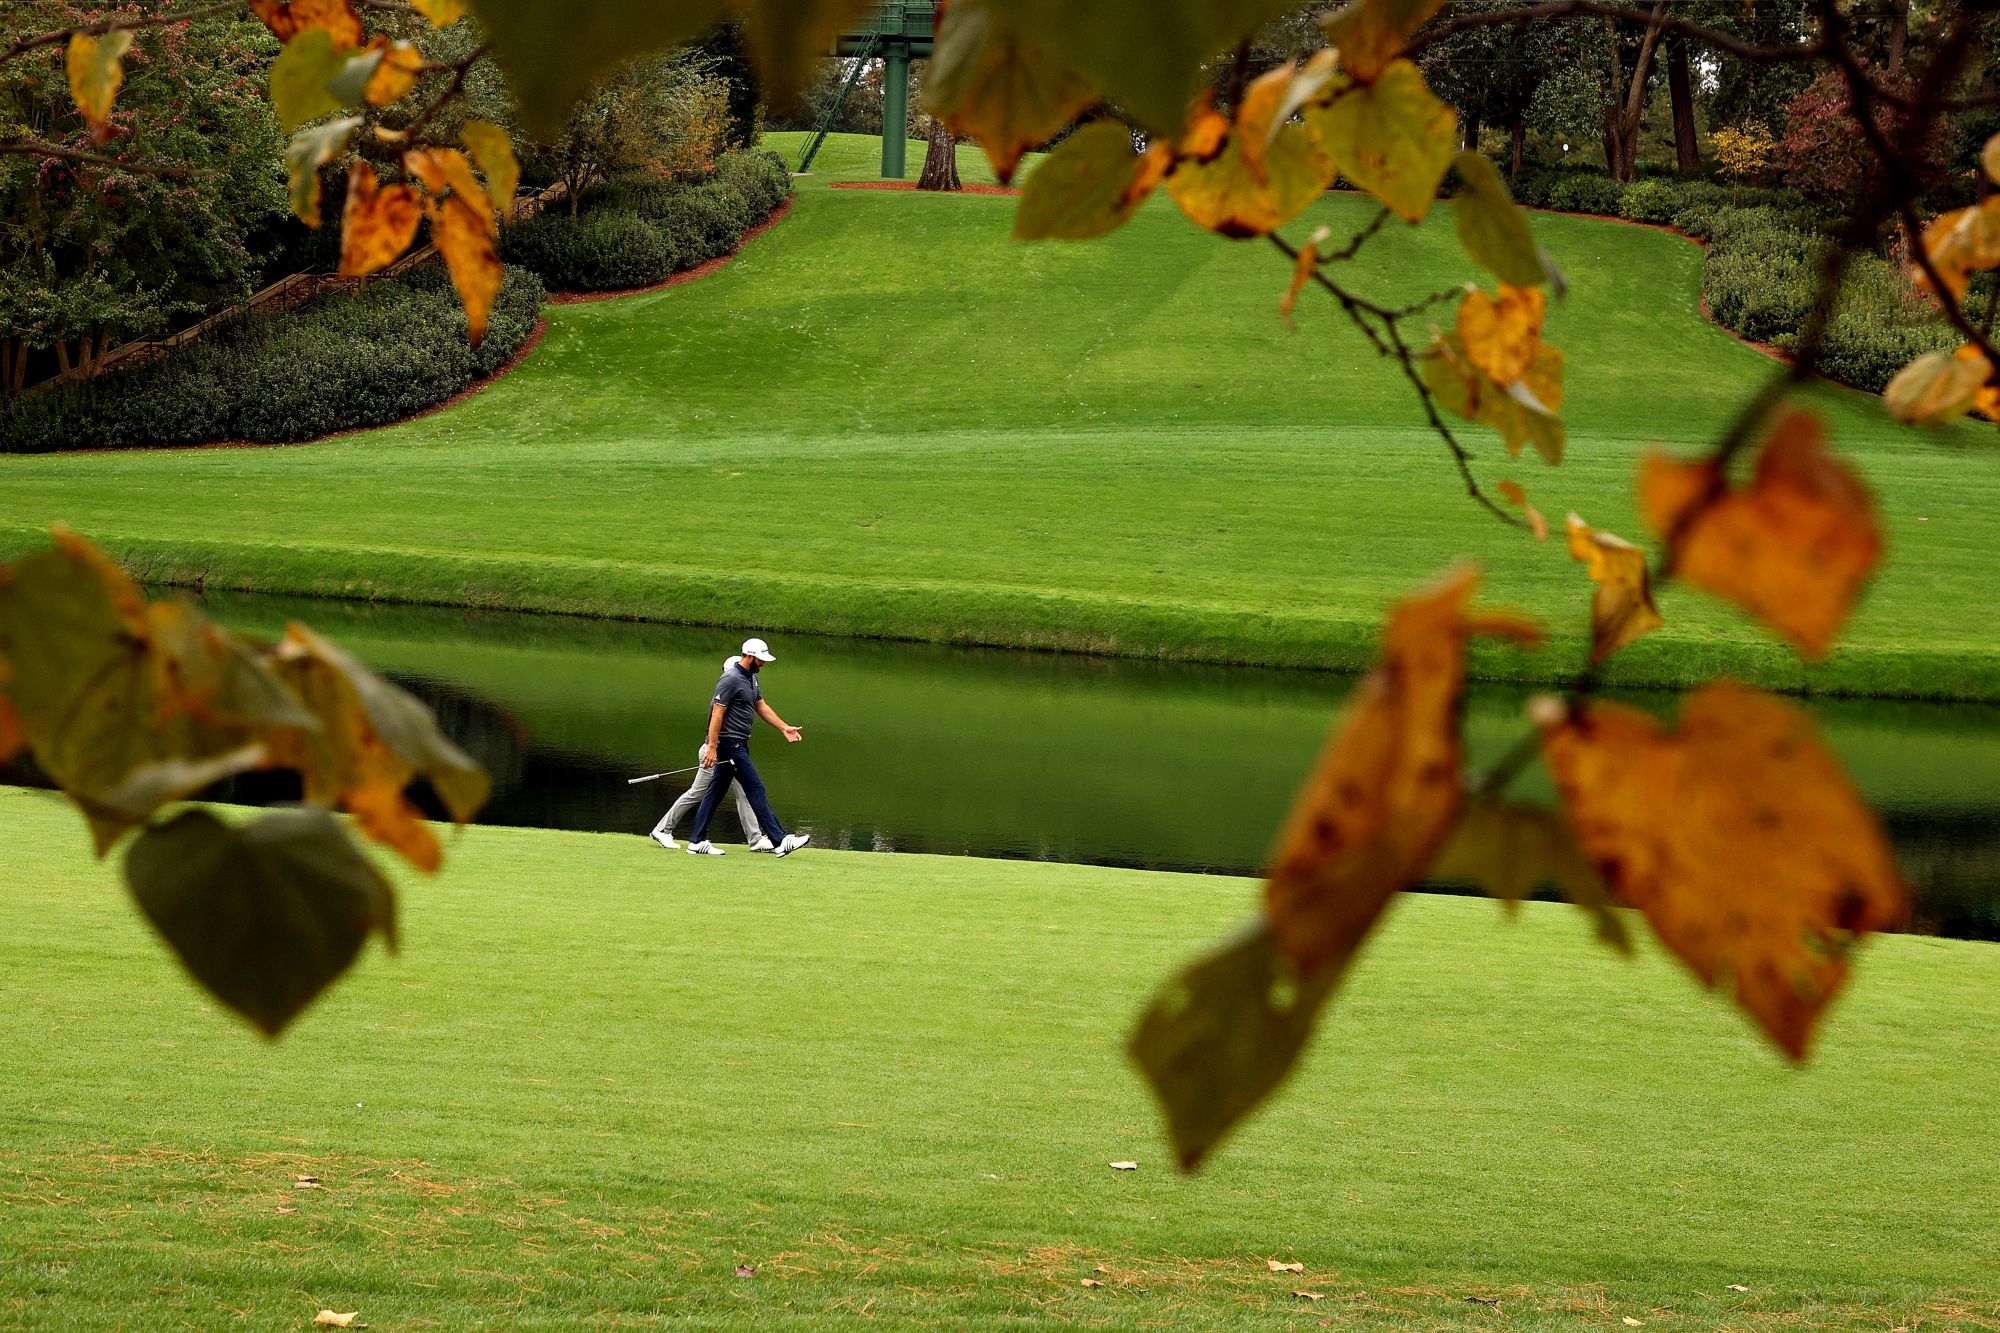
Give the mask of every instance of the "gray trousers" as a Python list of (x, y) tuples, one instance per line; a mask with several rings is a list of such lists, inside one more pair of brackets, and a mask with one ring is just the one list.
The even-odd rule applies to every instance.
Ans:
[[(672, 805), (652, 831), (656, 834), (664, 832), (671, 836), (675, 825), (698, 806), (716, 777), (717, 767), (697, 768), (692, 785)], [(754, 843), (765, 837), (741, 783), (731, 786), (737, 811), (747, 842)], [(705, 746), (705, 742), (697, 751), (698, 761)]]

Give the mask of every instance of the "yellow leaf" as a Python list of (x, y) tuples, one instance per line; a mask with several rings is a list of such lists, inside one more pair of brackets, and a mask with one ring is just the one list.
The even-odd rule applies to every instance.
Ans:
[(1592, 604), (1593, 665), (1601, 664), (1622, 647), (1665, 624), (1653, 600), (1646, 554), (1638, 547), (1610, 533), (1593, 529), (1573, 512), (1567, 518), (1569, 549), (1574, 560), (1585, 563), (1595, 586)]
[(1535, 540), (1546, 541), (1548, 534), (1547, 520), (1528, 500), (1525, 490), (1517, 483), (1510, 479), (1501, 479), (1496, 488), (1503, 497), (1522, 510)]
[(412, 241), (423, 208), (416, 190), (401, 183), (378, 189), (378, 177), (370, 164), (357, 160), (350, 167), (342, 224), (342, 246), (339, 272), (344, 276), (363, 276), (388, 265), (404, 252)]
[(1171, 156), (1171, 150), (1158, 144), (1144, 156), (1133, 151), (1129, 129), (1116, 121), (1099, 121), (1083, 126), (1064, 140), (1037, 167), (1026, 183), (1014, 218), (1013, 235), (1017, 240), (1084, 239), (1103, 235), (1129, 219), (1156, 186)]
[(1245, 144), (1262, 141), (1263, 125), (1238, 126), (1230, 131), (1219, 152), (1206, 160), (1184, 156), (1167, 176), (1167, 191), (1191, 222), (1222, 235), (1241, 238), (1264, 235), (1296, 217), (1323, 194), (1335, 176), (1332, 164), (1300, 125), (1284, 125), (1264, 148), (1255, 167), (1246, 156)]
[[(1963, 297), (1971, 273), (2000, 266), (2000, 196), (1995, 196), (1980, 204), (1943, 213), (1926, 228), (1921, 242), (1925, 251), (1953, 297)], [(1919, 265), (1911, 264), (1911, 275), (1919, 289), (1930, 290), (1930, 281)]]
[(314, 1326), (353, 1327), (358, 1316), (358, 1312), (336, 1312), (330, 1309), (323, 1309), (314, 1317)]
[(249, 0), (249, 7), (281, 43), (289, 44), (302, 32), (314, 30), (325, 31), (336, 50), (360, 46), (364, 37), (363, 25), (348, 0)]
[(1281, 953), (1295, 960), (1307, 975), (1341, 973), (1395, 893), (1412, 885), (1430, 862), (1457, 817), (1462, 796), (1463, 754), (1459, 720), (1463, 695), (1465, 644), (1474, 632), (1499, 633), (1522, 641), (1534, 637), (1534, 629), (1518, 622), (1474, 620), (1466, 612), (1480, 575), (1467, 567), (1395, 607), (1384, 632), (1381, 661), (1358, 685), (1316, 768), (1302, 788), (1276, 848), (1266, 888), (1266, 908)]
[(1732, 491), (1712, 461), (1677, 462), (1655, 452), (1643, 460), (1639, 502), (1650, 530), (1672, 544), (1669, 554), (1674, 570), (1690, 583), (1738, 603), (1796, 645), (1805, 656), (1816, 661), (1827, 653), (1880, 557), (1883, 543), (1871, 496), (1859, 478), (1825, 447), (1822, 422), (1811, 412), (1792, 410), (1780, 417), (1761, 448), (1751, 486)]
[(1549, 256), (1535, 243), (1525, 214), (1512, 201), (1496, 167), (1481, 154), (1461, 150), (1452, 161), (1462, 186), (1451, 202), (1457, 232), (1467, 256), (1505, 283), (1518, 287), (1548, 284), (1561, 293), (1564, 281)]
[(1988, 139), (1982, 150), (1981, 160), (1983, 169), (1989, 181), (2000, 183), (2000, 134), (1996, 134)]
[(371, 42), (368, 49), (379, 53), (379, 62), (364, 87), (363, 98), (370, 106), (386, 106), (398, 101), (410, 91), (426, 63), (422, 53), (413, 43), (397, 41), (378, 35)]
[(936, 44), (923, 87), (926, 103), (954, 132), (979, 141), (1002, 184), (1010, 180), (1023, 154), (1047, 141), (1099, 97), (1095, 86), (1036, 40), (1012, 10), (991, 0), (958, 0), (939, 13)]
[(1867, 933), (1899, 925), (1907, 915), (1907, 893), (1879, 826), (1837, 761), (1821, 744), (1809, 714), (1766, 694), (1724, 680), (1705, 687), (1686, 700), (1674, 733), (1636, 709), (1604, 702), (1587, 702), (1543, 723), (1543, 749), (1578, 837), (1620, 899), (1642, 911), (1658, 936), (1708, 987), (1725, 989), (1788, 1056), (1803, 1059), (1817, 1018), (1847, 980), (1849, 950)]
[(120, 30), (95, 37), (82, 33), (71, 35), (66, 54), (66, 70), (71, 95), (90, 130), (93, 141), (103, 144), (111, 135), (110, 113), (124, 78), (122, 59), (134, 39), (132, 32)]
[(1297, 253), (1288, 285), (1279, 302), (1279, 311), (1288, 326), (1299, 296), (1318, 270), (1318, 247), (1330, 234), (1327, 227), (1318, 228)]
[(1899, 420), (1909, 424), (1939, 425), (1961, 418), (1978, 403), (1994, 369), (1977, 347), (1966, 346), (1953, 353), (1938, 351), (1924, 354), (1903, 368), (1886, 386), (1883, 397), (1887, 410)]
[(1498, 385), (1471, 364), (1457, 333), (1443, 335), (1420, 357), (1419, 370), (1428, 389), (1449, 412), (1497, 430), (1512, 455), (1531, 444), (1551, 466), (1561, 463), (1567, 434), (1557, 412), (1563, 400), (1563, 353), (1546, 343), (1537, 343), (1531, 364), (1523, 378), (1508, 386)]
[(342, 805), (351, 813), (366, 836), (396, 852), (416, 868), (426, 873), (434, 873), (440, 868), (443, 856), (441, 846), (417, 809), (404, 796), (401, 787), (388, 781), (372, 780), (346, 793)]
[(469, 341), (476, 346), (483, 338), (490, 309), (505, 277), (497, 252), (490, 213), (484, 218), (460, 196), (456, 194), (440, 202), (427, 201), (425, 205), (432, 241), (444, 257), (454, 286), (458, 290), (467, 315)]
[(348, 117), (302, 131), (291, 139), (285, 154), (289, 180), (290, 197), (295, 215), (310, 228), (321, 225), (322, 186), (318, 170), (347, 147), (349, 141), (362, 122), (360, 117)]
[(1545, 296), (1539, 288), (1518, 288), (1502, 284), (1496, 299), (1475, 287), (1469, 287), (1460, 304), (1456, 324), (1465, 355), (1472, 365), (1494, 382), (1505, 387), (1523, 378), (1532, 366), (1545, 315)]
[(1342, 66), (1363, 83), (1374, 83), (1402, 52), (1412, 34), (1443, 6), (1444, 0), (1356, 0), (1321, 19), (1321, 25), (1337, 52)]
[(1334, 79), (1333, 52), (1322, 50), (1302, 66), (1288, 61), (1252, 81), (1245, 91), (1236, 115), (1235, 127), (1245, 164), (1260, 180), (1264, 179), (1262, 155), (1301, 106), (1322, 96)]
[(461, 128), (460, 137), (486, 179), (486, 195), (505, 220), (512, 220), (520, 172), (518, 161), (509, 134), (499, 126), (483, 120), (470, 120)]
[(1457, 116), (1430, 92), (1416, 66), (1400, 58), (1387, 65), (1374, 83), (1350, 86), (1326, 105), (1307, 109), (1305, 122), (1342, 175), (1409, 222), (1418, 222), (1428, 213), (1457, 145)]
[(289, 134), (297, 127), (344, 106), (359, 105), (385, 54), (379, 50), (356, 52), (336, 48), (324, 29), (314, 28), (303, 31), (280, 52), (269, 73), (270, 98), (282, 128)]
[(468, 12), (470, 7), (469, 0), (411, 0), (412, 7), (438, 28), (445, 28), (456, 22)]
[(1270, 1272), (1277, 1273), (1301, 1273), (1305, 1270), (1302, 1262), (1282, 1262), (1273, 1258), (1267, 1258), (1267, 1265)]
[(449, 192), (452, 197), (462, 201), (476, 215), (482, 219), (485, 226), (497, 234), (497, 224), (492, 204), (464, 154), (454, 149), (411, 149), (402, 156), (405, 168), (418, 178), (433, 196), (444, 196)]

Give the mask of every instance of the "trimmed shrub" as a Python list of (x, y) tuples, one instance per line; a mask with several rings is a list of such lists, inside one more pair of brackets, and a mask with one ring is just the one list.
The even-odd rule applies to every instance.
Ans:
[(544, 213), (506, 228), (502, 236), (502, 259), (534, 272), (548, 289), (559, 291), (614, 291), (649, 286), (663, 281), (682, 265), (679, 246), (666, 231), (645, 221), (638, 213), (618, 208), (598, 208), (574, 218), (558, 213)]
[(736, 189), (746, 201), (750, 211), (751, 225), (763, 221), (779, 208), (792, 192), (790, 173), (783, 159), (772, 153), (728, 153), (718, 162), (715, 179)]
[(1560, 211), (1612, 216), (1617, 216), (1624, 187), (1606, 175), (1576, 171), (1560, 173), (1548, 190), (1546, 207)]
[(178, 446), (232, 440), (287, 442), (404, 419), (439, 403), (506, 362), (529, 337), (537, 321), (542, 288), (532, 273), (510, 266), (478, 349), (467, 344), (464, 313), (441, 265), (427, 265), (402, 278), (372, 283), (354, 293), (328, 296), (297, 312), (254, 317), (157, 362), (92, 382), (54, 387), (0, 405), (0, 452), (43, 452), (62, 449)]
[(1673, 215), (1682, 204), (1682, 191), (1673, 180), (1657, 178), (1639, 180), (1623, 188), (1619, 203), (1619, 215), (1627, 219), (1654, 224), (1670, 224)]

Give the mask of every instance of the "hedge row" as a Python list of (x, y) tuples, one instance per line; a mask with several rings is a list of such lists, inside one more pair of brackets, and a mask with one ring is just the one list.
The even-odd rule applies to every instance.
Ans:
[(503, 234), (502, 257), (537, 274), (551, 291), (613, 291), (653, 285), (678, 272), (734, 251), (747, 230), (766, 219), (792, 195), (789, 167), (776, 153), (744, 152), (724, 155), (712, 180), (690, 186), (654, 176), (625, 176), (598, 183), (583, 193), (578, 216), (550, 212), (514, 225)]
[[(1710, 314), (1719, 324), (1747, 338), (1790, 350), (1812, 305), (1832, 218), (1795, 191), (1726, 186), (1712, 181), (1649, 177), (1624, 185), (1595, 170), (1571, 168), (1526, 168), (1512, 180), (1515, 199), (1530, 206), (1619, 217), (1672, 227), (1707, 244), (1702, 291)], [(1832, 379), (1878, 393), (1899, 369), (1923, 353), (1957, 346), (1958, 338), (1889, 261), (1873, 255), (1852, 257), (1836, 314), (1827, 327), (1820, 354), (1820, 370)]]
[(531, 337), (544, 289), (532, 273), (510, 266), (490, 315), (486, 335), (477, 349), (468, 344), (464, 311), (442, 265), (431, 264), (354, 291), (322, 298), (297, 312), (254, 316), (163, 360), (93, 382), (59, 386), (0, 404), (0, 452), (29, 453), (82, 448), (168, 447), (231, 440), (277, 443), (305, 440), (343, 429), (388, 424), (429, 409), (504, 364)]

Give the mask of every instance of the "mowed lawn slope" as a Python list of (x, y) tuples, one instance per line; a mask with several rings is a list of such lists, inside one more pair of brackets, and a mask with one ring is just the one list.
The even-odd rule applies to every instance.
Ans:
[(320, 1307), (357, 1311), (374, 1328), (1049, 1326), (1547, 1330), (1732, 1329), (2000, 1328), (2000, 1154), (1999, 951), (1907, 936), (1872, 942), (1809, 1067), (1789, 1069), (1731, 1013), (1654, 954), (1628, 965), (1601, 951), (1569, 908), (1529, 906), (1512, 925), (1488, 902), (1424, 897), (1400, 905), (1329, 1014), (1301, 1076), (1197, 1177), (1171, 1170), (1150, 1102), (1120, 1053), (1129, 1018), (1166, 971), (1243, 918), (1254, 891), (1242, 882), (1039, 864), (809, 852), (789, 861), (671, 857), (639, 839), (480, 828), (463, 835), (442, 878), (407, 887), (402, 957), (375, 952), (280, 1045), (266, 1045), (204, 1003), (136, 917), (69, 811), (38, 794), (0, 789), (0, 1047), (0, 1325), (24, 1329), (302, 1327)]
[[(1482, 674), (1548, 679), (1578, 664), (1589, 585), (1557, 541), (1538, 546), (1471, 505), (1395, 368), (1377, 359), (1325, 301), (1306, 300), (1293, 333), (1275, 313), (1287, 266), (1271, 247), (1199, 234), (1163, 199), (1103, 243), (1022, 246), (1008, 240), (1011, 199), (834, 190), (816, 173), (785, 220), (712, 278), (648, 295), (549, 310), (549, 337), (523, 367), (457, 408), (402, 426), (298, 448), (0, 459), (0, 551), (24, 545), (49, 521), (68, 520), (154, 578), (314, 594), (478, 604), (788, 629), (1320, 666), (1363, 661), (1385, 605), (1460, 554), (1486, 562), (1491, 596), (1545, 615), (1560, 641), (1536, 658), (1498, 650), (1477, 663)], [(1889, 563), (1841, 655), (1810, 673), (1733, 612), (1679, 589), (1667, 594), (1668, 629), (1619, 656), (1617, 679), (1672, 684), (1727, 668), (1784, 686), (2000, 698), (2000, 635), (1979, 615), (2000, 530), (2000, 460), (1990, 428), (1927, 436), (1895, 429), (1872, 397), (1826, 393), (1837, 440), (1877, 487), (1893, 537)], [(1559, 469), (1507, 457), (1489, 433), (1465, 427), (1485, 484), (1515, 477), (1557, 522), (1566, 511), (1639, 539), (1631, 481), (1644, 448), (1699, 449), (1771, 366), (1700, 316), (1698, 250), (1680, 238), (1613, 222), (1541, 215), (1535, 225), (1574, 283), (1547, 336), (1569, 352), (1570, 459)], [(1443, 208), (1423, 228), (1390, 227), (1351, 269), (1352, 284), (1387, 301), (1405, 301), (1470, 278)], [(1344, 236), (1368, 221), (1371, 204), (1329, 195), (1293, 231), (1325, 222)], [(874, 141), (841, 144), (828, 172), (865, 171)]]

